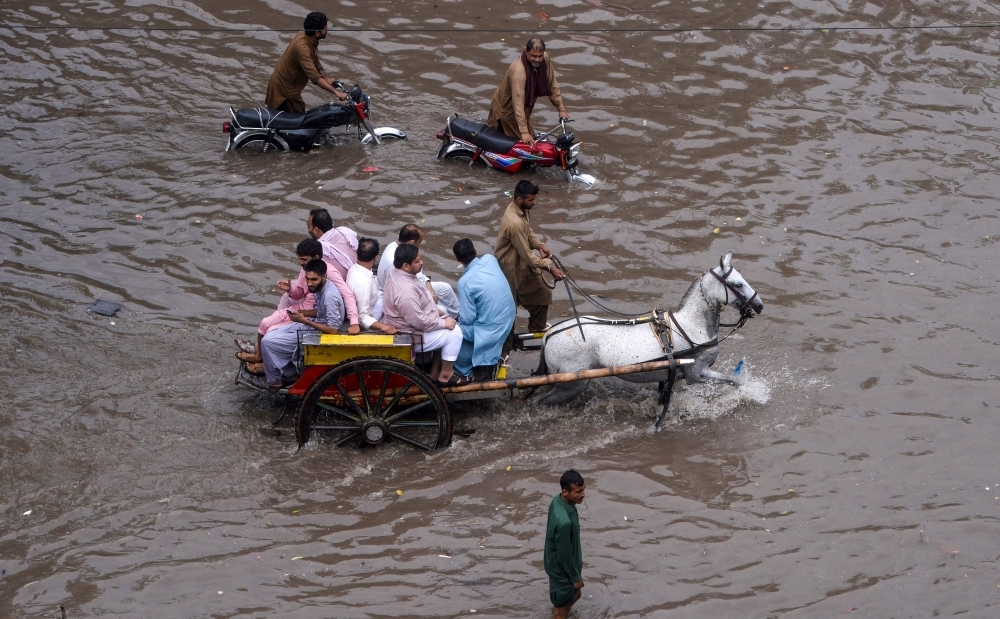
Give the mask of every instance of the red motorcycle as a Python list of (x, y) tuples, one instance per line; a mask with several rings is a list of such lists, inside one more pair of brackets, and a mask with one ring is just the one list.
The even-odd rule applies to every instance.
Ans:
[[(535, 147), (502, 133), (484, 124), (461, 118), (456, 113), (447, 119), (446, 127), (437, 133), (437, 138), (444, 141), (436, 157), (448, 159), (468, 159), (471, 165), (478, 163), (513, 174), (524, 168), (559, 166), (564, 172), (568, 181), (578, 181), (592, 187), (598, 181), (595, 177), (580, 172), (577, 159), (583, 143), (577, 141), (574, 133), (567, 131), (566, 124), (571, 120), (561, 119), (559, 125), (546, 133), (535, 134)], [(560, 127), (561, 135), (553, 135)]]

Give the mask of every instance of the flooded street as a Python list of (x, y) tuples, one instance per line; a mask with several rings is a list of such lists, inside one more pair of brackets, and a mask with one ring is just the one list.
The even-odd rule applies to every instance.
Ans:
[[(0, 7), (0, 313), (0, 600), (0, 617), (107, 617), (454, 617), (550, 617), (542, 554), (546, 509), (562, 471), (574, 466), (588, 482), (588, 499), (580, 509), (586, 587), (572, 617), (996, 617), (1000, 600), (1000, 404), (998, 147), (1000, 34), (993, 28), (877, 29), (872, 27), (995, 23), (993, 3), (758, 2), (554, 0), (344, 0), (320, 6), (250, 0), (34, 2), (7, 0)], [(314, 440), (298, 452), (290, 423), (270, 430), (283, 400), (235, 386), (234, 336), (251, 335), (280, 298), (274, 282), (297, 274), (293, 246), (305, 237), (308, 209), (326, 207), (336, 221), (387, 244), (405, 222), (424, 227), (425, 272), (454, 284), (462, 273), (450, 248), (462, 236), (491, 252), (509, 191), (522, 176), (543, 186), (531, 224), (584, 288), (626, 312), (675, 307), (690, 284), (732, 250), (739, 270), (768, 306), (722, 346), (716, 369), (726, 373), (746, 357), (751, 380), (742, 388), (679, 385), (672, 406), (684, 419), (655, 434), (656, 392), (613, 379), (594, 382), (582, 396), (558, 408), (504, 401), (455, 407), (455, 426), (478, 431), (433, 454), (394, 444), (359, 450)], [(485, 121), (493, 91), (529, 36), (544, 37), (595, 188), (569, 185), (556, 169), (513, 176), (434, 158), (448, 114)], [(228, 106), (261, 106), (271, 69), (309, 10), (326, 11), (332, 28), (318, 50), (329, 75), (371, 92), (374, 124), (401, 128), (408, 140), (363, 146), (351, 132), (309, 153), (225, 153)], [(552, 128), (558, 113), (541, 99), (532, 118), (536, 128)], [(87, 312), (95, 297), (123, 304), (113, 319)], [(326, 101), (312, 84), (303, 93), (310, 108)], [(550, 317), (571, 311), (562, 287)], [(538, 358), (523, 352), (514, 364), (525, 372)]]

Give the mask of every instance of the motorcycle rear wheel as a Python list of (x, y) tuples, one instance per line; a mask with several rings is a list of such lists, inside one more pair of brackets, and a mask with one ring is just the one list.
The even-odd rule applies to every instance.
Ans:
[(282, 145), (272, 138), (263, 135), (259, 136), (252, 136), (239, 143), (234, 149), (249, 153), (260, 153), (274, 151), (283, 151), (284, 149)]
[[(472, 160), (471, 155), (466, 151), (455, 151), (443, 154), (443, 158), (469, 162)], [(487, 163), (481, 155), (475, 162), (470, 163), (470, 165), (477, 165), (485, 167), (489, 167)]]

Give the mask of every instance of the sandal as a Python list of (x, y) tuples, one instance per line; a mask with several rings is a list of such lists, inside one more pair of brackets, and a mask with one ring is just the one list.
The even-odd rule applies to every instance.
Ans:
[(239, 348), (244, 352), (251, 353), (256, 353), (256, 347), (253, 341), (244, 340), (239, 338), (234, 338), (234, 341)]
[(452, 387), (469, 384), (475, 381), (472, 376), (464, 376), (454, 372), (449, 380), (443, 382), (439, 380), (435, 381), (439, 387)]

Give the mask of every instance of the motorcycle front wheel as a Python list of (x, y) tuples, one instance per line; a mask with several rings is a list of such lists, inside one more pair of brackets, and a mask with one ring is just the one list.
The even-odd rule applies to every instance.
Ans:
[(234, 149), (249, 153), (261, 153), (275, 151), (283, 151), (284, 149), (282, 145), (274, 139), (263, 135), (258, 136), (252, 136), (239, 143)]

